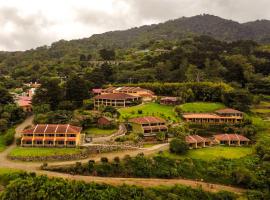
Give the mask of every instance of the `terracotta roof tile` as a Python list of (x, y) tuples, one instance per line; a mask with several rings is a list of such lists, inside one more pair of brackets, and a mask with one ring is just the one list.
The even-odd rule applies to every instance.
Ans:
[(37, 134), (50, 133), (61, 133), (65, 134), (66, 133), (70, 133), (79, 134), (81, 132), (82, 128), (80, 127), (74, 126), (67, 124), (39, 124), (34, 127), (29, 129), (27, 129), (22, 131), (23, 134), (33, 133)]
[(249, 139), (242, 135), (236, 134), (218, 134), (213, 136), (215, 137), (214, 138), (220, 141), (239, 141), (237, 140), (244, 141), (250, 141)]
[(167, 122), (163, 119), (158, 117), (151, 116), (147, 116), (145, 117), (141, 117), (130, 119), (129, 122), (141, 124), (156, 123), (163, 123)]
[(139, 98), (128, 94), (122, 93), (111, 93), (109, 94), (105, 94), (99, 95), (94, 97), (94, 99), (104, 99), (117, 100), (121, 100), (134, 99)]
[(230, 108), (223, 108), (225, 109), (220, 109), (215, 111), (215, 112), (220, 114), (225, 113), (241, 113), (243, 112)]

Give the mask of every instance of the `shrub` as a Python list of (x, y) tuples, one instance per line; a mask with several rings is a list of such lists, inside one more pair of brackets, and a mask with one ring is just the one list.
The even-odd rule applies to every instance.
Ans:
[(15, 130), (16, 129), (12, 128), (8, 130), (7, 130), (6, 134), (4, 136), (4, 142), (6, 146), (11, 145), (12, 144), (14, 140)]
[(170, 152), (178, 154), (184, 154), (186, 153), (188, 149), (188, 145), (184, 142), (186, 141), (177, 138), (173, 139), (170, 143)]
[(108, 158), (106, 157), (101, 157), (101, 162), (104, 163), (108, 163)]

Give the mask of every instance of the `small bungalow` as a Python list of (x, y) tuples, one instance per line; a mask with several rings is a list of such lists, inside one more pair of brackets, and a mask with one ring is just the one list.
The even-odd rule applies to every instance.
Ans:
[(82, 128), (80, 127), (74, 126), (67, 124), (38, 124), (33, 127), (29, 129), (23, 130), (21, 134), (22, 135), (21, 142), (21, 146), (26, 147), (75, 147), (80, 145), (81, 141), (81, 132)]
[(214, 113), (185, 113), (182, 115), (184, 120), (187, 122), (199, 124), (234, 124), (241, 123), (243, 119), (243, 116), (237, 115), (231, 115), (233, 116), (227, 115), (221, 115)]
[(213, 136), (216, 143), (217, 142), (218, 144), (232, 146), (237, 146), (248, 145), (250, 141), (249, 139), (242, 135), (236, 134), (218, 134)]
[(220, 116), (227, 117), (236, 117), (243, 118), (243, 112), (230, 108), (224, 108), (226, 109), (221, 109), (214, 112)]
[(102, 94), (94, 97), (94, 106), (97, 110), (100, 106), (112, 106), (118, 108), (131, 106), (140, 103), (141, 99), (140, 97), (122, 93), (111, 93), (109, 94)]
[(32, 112), (33, 108), (32, 110), (32, 97), (24, 96), (19, 96), (17, 100), (16, 101), (16, 102), (20, 108), (22, 108), (24, 112)]
[(167, 105), (176, 105), (180, 102), (179, 101), (177, 97), (164, 97), (160, 99), (160, 104)]
[(166, 126), (166, 122), (164, 119), (157, 117), (151, 116), (147, 116), (145, 117), (141, 117), (130, 119), (129, 121), (130, 125), (131, 123), (132, 131), (136, 133), (140, 133), (144, 135), (144, 137), (155, 137), (157, 132), (166, 132), (168, 131), (168, 127)]
[(100, 128), (104, 127), (108, 127), (113, 126), (114, 122), (114, 119), (111, 118), (106, 116), (100, 116), (102, 117), (98, 118), (97, 123), (98, 127), (102, 127)]
[(91, 93), (94, 95), (100, 95), (102, 91), (103, 90), (99, 88), (95, 88), (91, 90)]
[(211, 146), (211, 140), (207, 138), (202, 137), (198, 135), (189, 135), (185, 137), (185, 140), (191, 150), (192, 149), (202, 148), (204, 147)]

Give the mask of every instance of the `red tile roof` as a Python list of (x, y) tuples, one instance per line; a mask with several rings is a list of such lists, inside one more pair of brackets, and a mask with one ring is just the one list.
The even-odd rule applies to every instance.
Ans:
[(226, 108), (224, 109), (220, 109), (215, 111), (215, 112), (220, 114), (225, 113), (241, 113), (243, 112), (230, 108)]
[(202, 119), (242, 119), (242, 117), (240, 116), (220, 116), (216, 114), (212, 113), (186, 113), (182, 115), (184, 117), (182, 118), (189, 119), (197, 119), (195, 118)]
[(223, 141), (250, 141), (249, 139), (242, 135), (236, 134), (216, 134), (218, 135), (214, 135), (214, 137), (216, 140)]
[(119, 93), (130, 93), (141, 92), (143, 91), (153, 95), (154, 93), (152, 91), (139, 87), (132, 87), (124, 86), (122, 87), (110, 87), (102, 90), (102, 93), (114, 93), (112, 92)]
[(92, 93), (97, 94), (101, 93), (102, 91), (102, 89), (97, 88), (93, 88), (95, 89), (92, 89)]
[(164, 101), (171, 101), (175, 102), (179, 100), (178, 99), (177, 97), (164, 97), (159, 100)]
[(140, 124), (144, 124), (155, 123), (163, 123), (167, 122), (163, 119), (158, 117), (149, 116), (145, 116), (147, 117), (141, 117), (130, 119), (129, 122)]
[(198, 135), (189, 135), (185, 137), (185, 141), (188, 143), (194, 143), (209, 142), (210, 140), (210, 139), (202, 137)]
[(20, 107), (22, 107), (31, 106), (32, 102), (32, 98), (30, 97), (24, 96), (22, 96), (18, 98), (17, 103)]
[(32, 128), (28, 129), (22, 131), (23, 134), (30, 134), (34, 133), (35, 134), (52, 133), (61, 133), (65, 134), (66, 133), (70, 133), (79, 134), (81, 132), (82, 128), (80, 127), (74, 126), (67, 124), (38, 124)]
[(128, 94), (122, 93), (111, 93), (109, 94), (105, 94), (99, 95), (94, 97), (94, 99), (102, 99), (117, 100), (121, 100), (134, 99), (139, 98)]

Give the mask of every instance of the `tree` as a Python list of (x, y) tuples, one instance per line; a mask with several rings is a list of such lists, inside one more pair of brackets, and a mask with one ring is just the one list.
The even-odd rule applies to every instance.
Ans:
[(0, 104), (4, 104), (13, 103), (13, 99), (11, 95), (9, 94), (8, 90), (2, 87), (1, 86), (0, 84)]
[(78, 76), (73, 76), (69, 78), (66, 83), (66, 99), (78, 103), (78, 105), (82, 105), (84, 99), (88, 98), (89, 96), (89, 90), (85, 81), (82, 77)]
[(102, 49), (99, 51), (100, 57), (104, 60), (114, 60), (115, 58), (115, 51), (114, 50)]
[(188, 149), (188, 145), (186, 143), (183, 139), (175, 138), (176, 139), (172, 139), (170, 143), (170, 152), (178, 154), (184, 154), (186, 153)]
[(41, 82), (41, 87), (36, 90), (36, 93), (33, 98), (33, 105), (45, 104), (49, 104), (52, 110), (56, 109), (60, 101), (62, 101), (64, 96), (64, 91), (62, 87), (60, 85), (60, 79), (56, 78), (44, 78)]
[(185, 74), (188, 81), (195, 82), (199, 82), (203, 81), (203, 79), (205, 75), (205, 73), (200, 69), (194, 65), (189, 65)]

